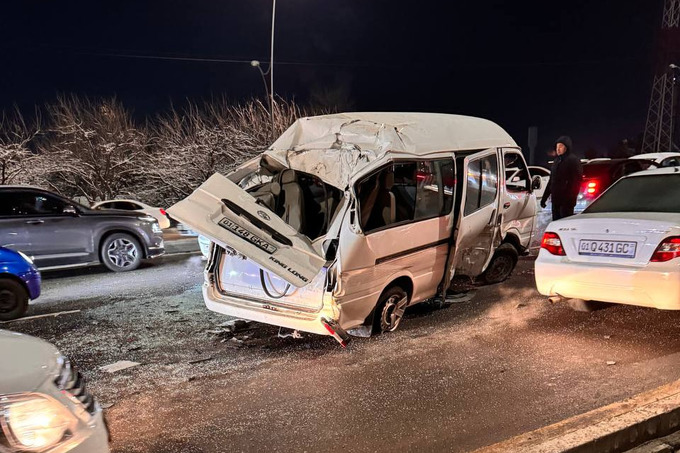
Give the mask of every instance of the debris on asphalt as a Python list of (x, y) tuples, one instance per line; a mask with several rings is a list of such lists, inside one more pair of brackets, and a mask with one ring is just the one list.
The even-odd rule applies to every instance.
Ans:
[(611, 337), (611, 335), (604, 335), (604, 339), (610, 339)]
[(173, 313), (177, 313), (181, 310), (176, 309), (173, 309), (169, 310), (165, 310), (165, 313), (169, 314)]
[(102, 409), (108, 409), (115, 405), (115, 403), (113, 402), (109, 403), (105, 403), (103, 402), (99, 404)]
[(517, 309), (523, 308), (527, 306), (525, 303), (519, 303), (514, 307)]
[(63, 315), (77, 313), (82, 312), (79, 308), (78, 310), (71, 310), (52, 313), (38, 315), (25, 317), (7, 321), (0, 321), (0, 324), (3, 324), (13, 322), (23, 321), (36, 319), (40, 318), (51, 317), (55, 317)]
[(122, 370), (140, 365), (140, 363), (130, 361), (126, 360), (122, 360), (111, 364), (100, 367), (100, 370), (105, 372), (112, 373), (117, 372)]
[(212, 356), (208, 356), (206, 357), (200, 358), (188, 361), (189, 364), (195, 364), (205, 362), (212, 360), (213, 360), (213, 358)]
[(606, 364), (607, 365), (609, 366), (614, 365), (618, 362), (615, 361), (607, 361)]
[(296, 339), (302, 339), (303, 335), (297, 330), (288, 329), (281, 327), (278, 332), (278, 338), (282, 338), (281, 339), (290, 337)]
[(221, 323), (219, 326), (232, 331), (230, 332), (237, 332), (245, 330), (250, 327), (253, 323), (253, 321), (242, 319), (236, 319)]

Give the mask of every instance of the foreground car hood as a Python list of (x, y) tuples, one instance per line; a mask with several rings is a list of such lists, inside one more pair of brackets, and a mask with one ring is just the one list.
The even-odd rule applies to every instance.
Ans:
[(34, 391), (50, 376), (56, 375), (58, 364), (57, 360), (60, 355), (58, 350), (51, 344), (37, 338), (5, 330), (0, 330), (0, 395), (12, 393)]

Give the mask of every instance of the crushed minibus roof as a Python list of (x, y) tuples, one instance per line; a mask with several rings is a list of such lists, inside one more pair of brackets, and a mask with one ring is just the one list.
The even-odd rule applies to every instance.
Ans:
[(341, 189), (347, 186), (352, 175), (370, 162), (390, 153), (422, 156), (443, 151), (471, 150), (498, 147), (517, 147), (516, 143), (504, 129), (489, 120), (467, 116), (446, 114), (426, 113), (377, 112), (373, 113), (346, 113), (300, 118), (283, 133), (264, 153), (270, 162), (275, 161), (284, 167), (315, 175), (326, 182)]

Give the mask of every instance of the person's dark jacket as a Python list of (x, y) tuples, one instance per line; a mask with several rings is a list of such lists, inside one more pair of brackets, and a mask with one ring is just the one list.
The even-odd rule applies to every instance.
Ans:
[(583, 172), (580, 159), (571, 152), (572, 141), (567, 137), (562, 137), (556, 142), (564, 144), (567, 149), (563, 155), (556, 157), (551, 169), (551, 175), (545, 191), (543, 195), (541, 204), (544, 205), (551, 196), (553, 205), (562, 206), (575, 206), (581, 185)]

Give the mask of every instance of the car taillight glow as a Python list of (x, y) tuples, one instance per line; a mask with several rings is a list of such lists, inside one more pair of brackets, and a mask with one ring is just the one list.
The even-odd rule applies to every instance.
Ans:
[(551, 232), (545, 232), (541, 244), (541, 248), (546, 249), (550, 253), (554, 255), (561, 256), (565, 256), (566, 254), (562, 246), (561, 240), (559, 236), (555, 233)]
[(601, 189), (599, 181), (591, 179), (592, 180), (587, 180), (582, 183), (581, 187), (581, 191), (586, 197), (593, 198), (597, 196)]
[(657, 248), (651, 258), (650, 262), (663, 262), (668, 261), (675, 258), (680, 257), (680, 237), (671, 237), (665, 239)]
[(162, 208), (160, 208), (160, 213), (163, 215), (167, 215), (166, 211)]

